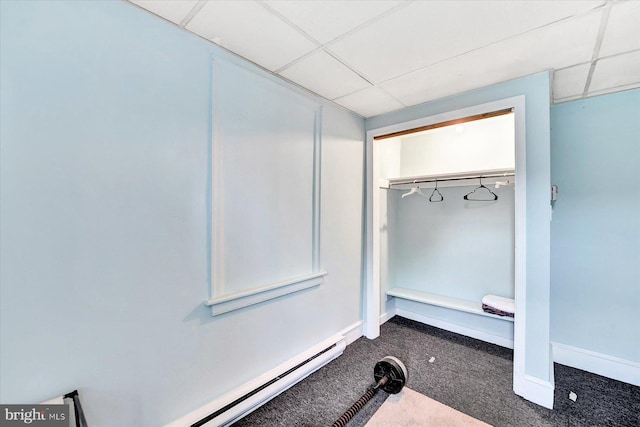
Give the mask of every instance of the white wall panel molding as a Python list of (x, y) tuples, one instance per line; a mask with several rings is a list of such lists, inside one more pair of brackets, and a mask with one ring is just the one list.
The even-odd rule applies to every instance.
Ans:
[(207, 300), (206, 305), (211, 307), (212, 315), (215, 316), (246, 307), (306, 289), (318, 286), (322, 284), (327, 273), (323, 271), (305, 276), (291, 279), (283, 282), (271, 284), (241, 292), (239, 292)]
[[(282, 84), (251, 70), (228, 61), (215, 59), (212, 63), (211, 222), (211, 275), (210, 296), (206, 303), (214, 316), (322, 284), (325, 273), (321, 268), (320, 251), (320, 211), (322, 106)], [(242, 84), (234, 84), (234, 76), (243, 76)]]

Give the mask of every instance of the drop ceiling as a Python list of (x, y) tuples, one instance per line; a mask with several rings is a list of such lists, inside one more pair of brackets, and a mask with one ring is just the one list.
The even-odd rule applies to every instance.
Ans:
[(400, 1), (378, 0), (371, 1), (279, 0), (256, 1), (192, 0), (128, 0), (133, 4), (241, 56), (275, 74), (295, 83), (364, 117), (369, 117), (546, 70), (553, 70), (553, 102), (560, 102), (640, 87), (640, 0), (592, 0), (516, 1), (498, 0)]

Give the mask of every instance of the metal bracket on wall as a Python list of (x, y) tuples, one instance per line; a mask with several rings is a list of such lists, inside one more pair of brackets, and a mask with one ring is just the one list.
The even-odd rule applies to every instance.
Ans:
[(551, 188), (551, 201), (556, 201), (558, 197), (558, 186), (556, 185), (552, 185)]

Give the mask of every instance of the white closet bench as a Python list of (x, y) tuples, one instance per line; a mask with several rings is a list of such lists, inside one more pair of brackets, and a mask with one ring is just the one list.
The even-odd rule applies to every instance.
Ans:
[(498, 319), (513, 322), (515, 318), (491, 314), (483, 311), (481, 302), (472, 301), (439, 295), (412, 289), (396, 287), (388, 290), (385, 294), (398, 298), (447, 308)]

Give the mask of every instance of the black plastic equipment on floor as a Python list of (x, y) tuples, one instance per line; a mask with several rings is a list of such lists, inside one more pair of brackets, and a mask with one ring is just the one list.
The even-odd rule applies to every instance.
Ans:
[(386, 356), (375, 364), (374, 371), (374, 376), (376, 383), (337, 420), (333, 423), (331, 427), (344, 427), (353, 417), (380, 389), (388, 393), (393, 394), (400, 392), (406, 383), (408, 376), (406, 368), (400, 360), (392, 356)]

